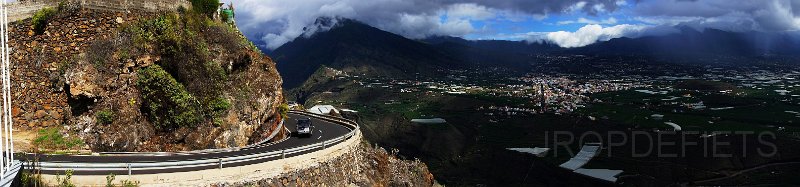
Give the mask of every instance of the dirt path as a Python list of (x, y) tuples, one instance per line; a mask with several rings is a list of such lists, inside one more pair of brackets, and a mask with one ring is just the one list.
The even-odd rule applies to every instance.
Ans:
[(14, 130), (13, 135), (13, 141), (15, 152), (30, 152), (32, 147), (32, 142), (35, 138), (37, 134), (37, 130)]

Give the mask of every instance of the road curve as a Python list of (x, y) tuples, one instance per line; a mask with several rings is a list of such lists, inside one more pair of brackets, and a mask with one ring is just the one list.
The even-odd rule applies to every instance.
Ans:
[[(50, 155), (28, 154), (23, 156), (23, 159), (30, 160), (34, 160), (37, 156), (41, 162), (56, 163), (151, 163), (185, 161), (216, 159), (222, 159), (230, 157), (263, 153), (316, 144), (342, 136), (352, 131), (351, 127), (321, 119), (308, 114), (296, 113), (288, 113), (289, 118), (285, 122), (286, 127), (293, 131), (297, 126), (295, 119), (302, 117), (307, 117), (311, 118), (314, 129), (313, 136), (300, 138), (300, 137), (293, 136), (282, 142), (273, 145), (265, 146), (255, 146), (229, 151), (207, 153), (185, 154), (169, 154), (158, 156), (132, 155), (93, 156), (85, 155)], [(194, 171), (217, 168), (219, 168), (218, 164), (211, 166), (184, 167), (172, 168), (146, 169), (147, 170), (137, 169), (133, 170), (131, 174), (151, 174)], [(111, 173), (118, 175), (128, 175), (128, 170), (111, 169), (107, 170), (99, 169), (101, 170), (75, 170), (73, 175), (107, 175)], [(268, 161), (280, 159), (280, 157), (269, 157), (224, 165), (224, 167), (232, 167), (260, 163)], [(53, 170), (42, 170), (42, 174), (52, 174), (63, 173), (63, 171)], [(288, 157), (304, 154), (308, 152), (313, 152), (314, 150), (299, 152), (285, 155)]]

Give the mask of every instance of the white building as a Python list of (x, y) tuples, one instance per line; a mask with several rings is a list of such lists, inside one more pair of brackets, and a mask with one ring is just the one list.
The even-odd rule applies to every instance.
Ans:
[(341, 112), (331, 105), (316, 105), (307, 110), (307, 112), (309, 112), (322, 115), (328, 115), (332, 112), (336, 114), (341, 114), (339, 113)]

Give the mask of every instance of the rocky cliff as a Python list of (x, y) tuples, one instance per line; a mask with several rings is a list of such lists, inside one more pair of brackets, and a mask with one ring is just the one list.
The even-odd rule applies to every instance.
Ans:
[(242, 146), (257, 141), (274, 131), (281, 118), (278, 108), (283, 101), (280, 77), (272, 60), (261, 53), (232, 26), (188, 12), (167, 11), (158, 13), (134, 10), (120, 11), (87, 8), (79, 4), (62, 4), (49, 19), (41, 33), (35, 32), (30, 18), (10, 24), (12, 56), (12, 84), (14, 125), (17, 129), (28, 130), (57, 127), (64, 136), (81, 137), (86, 148), (96, 151), (175, 151)]
[(221, 183), (212, 186), (226, 187), (229, 186), (438, 186), (433, 176), (428, 170), (427, 166), (418, 160), (405, 160), (397, 157), (396, 150), (392, 151), (387, 151), (383, 148), (370, 146), (365, 143), (362, 143), (354, 149), (334, 159), (320, 163), (316, 166), (300, 170), (287, 172), (280, 176), (256, 181), (246, 181), (234, 183)]

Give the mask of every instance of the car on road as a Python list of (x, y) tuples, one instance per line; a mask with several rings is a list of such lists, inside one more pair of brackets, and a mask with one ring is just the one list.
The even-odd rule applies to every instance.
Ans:
[(313, 133), (313, 126), (312, 122), (310, 118), (305, 117), (303, 118), (297, 119), (297, 127), (296, 132), (299, 137), (303, 137), (303, 136), (307, 137), (311, 137)]

